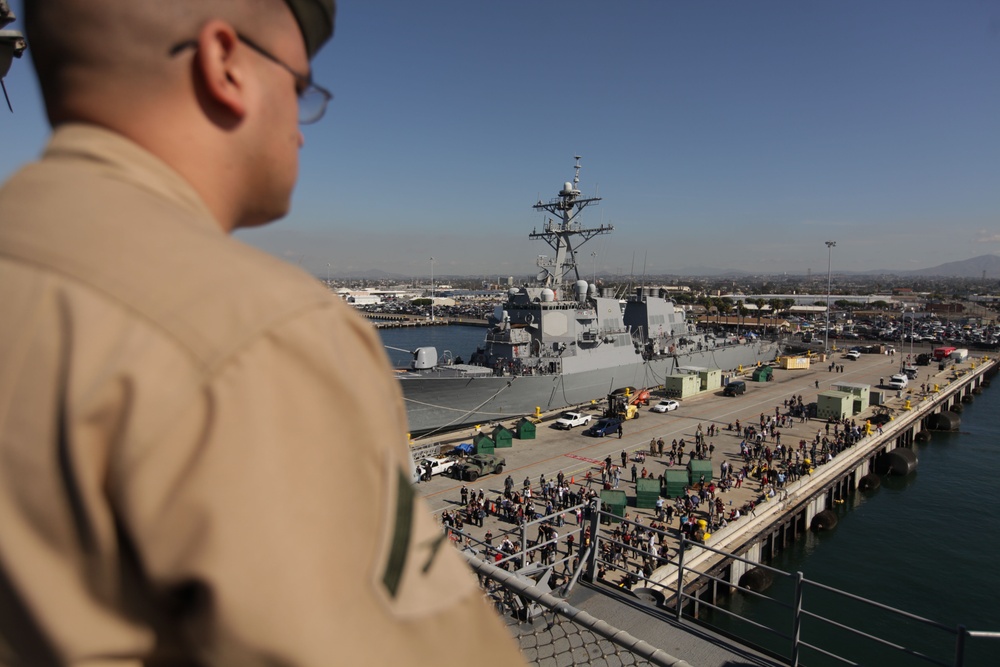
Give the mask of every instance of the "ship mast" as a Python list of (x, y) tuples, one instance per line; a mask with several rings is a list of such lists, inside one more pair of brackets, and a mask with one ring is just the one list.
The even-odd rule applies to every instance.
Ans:
[[(537, 264), (541, 268), (538, 278), (547, 287), (552, 288), (560, 298), (562, 285), (567, 282), (567, 275), (572, 270), (575, 276), (574, 280), (580, 280), (579, 267), (576, 260), (576, 250), (595, 235), (613, 232), (613, 226), (603, 224), (597, 228), (584, 228), (576, 219), (584, 208), (601, 200), (600, 197), (582, 198), (579, 188), (580, 156), (576, 156), (575, 175), (572, 183), (566, 182), (557, 197), (544, 204), (540, 199), (532, 208), (550, 213), (556, 217), (547, 219), (543, 231), (531, 231), (530, 239), (542, 239), (552, 247), (556, 254), (554, 260), (544, 256), (539, 257)], [(578, 241), (574, 237), (581, 237)]]

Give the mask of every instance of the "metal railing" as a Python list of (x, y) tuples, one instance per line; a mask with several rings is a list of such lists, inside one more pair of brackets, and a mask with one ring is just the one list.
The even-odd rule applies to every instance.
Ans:
[[(688, 663), (568, 604), (564, 600), (541, 590), (517, 576), (466, 553), (469, 564), (478, 575), (489, 600), (503, 616), (517, 619), (515, 636), (522, 645), (522, 651), (533, 651), (524, 657), (534, 661), (552, 657), (562, 664), (561, 654), (568, 654), (570, 664), (588, 664), (603, 655), (625, 652), (633, 656), (635, 664), (649, 664), (664, 667), (691, 667)], [(553, 616), (549, 623), (532, 625), (531, 621), (545, 614), (526, 614), (530, 602), (543, 607)], [(539, 634), (548, 636), (539, 641)], [(549, 649), (541, 656), (540, 649)], [(531, 641), (522, 641), (526, 635)], [(576, 635), (577, 641), (569, 640)]]
[[(528, 528), (553, 520), (554, 516), (542, 516), (521, 524), (518, 544), (505, 551), (459, 531), (449, 531), (480, 578), (488, 597), (515, 630), (530, 661), (547, 657), (534, 649), (544, 645), (547, 651), (575, 651), (572, 662), (594, 660), (594, 651), (630, 652), (639, 663), (682, 666), (687, 664), (569, 605), (557, 595), (567, 596), (582, 575), (592, 583), (605, 584), (643, 598), (673, 612), (678, 621), (713, 626), (696, 617), (703, 607), (773, 637), (783, 649), (762, 649), (794, 667), (801, 664), (803, 652), (841, 664), (860, 664), (847, 654), (852, 642), (832, 647), (811, 638), (823, 626), (889, 651), (910, 657), (915, 663), (946, 667), (965, 667), (968, 640), (1000, 640), (1000, 632), (971, 631), (962, 626), (953, 627), (807, 579), (801, 572), (788, 573), (680, 536), (679, 549), (667, 559), (650, 553), (640, 544), (617, 541), (604, 522), (635, 526), (642, 525), (593, 506), (586, 508), (587, 519), (580, 525), (567, 525), (568, 532), (591, 535), (589, 544), (582, 539), (568, 547), (565, 534), (556, 539), (532, 541), (527, 537)], [(907, 646), (907, 636), (900, 640), (831, 617), (831, 613), (806, 606), (807, 590), (872, 609), (883, 619), (900, 619), (920, 629), (921, 637), (940, 632), (941, 641), (935, 640), (936, 653), (954, 656), (950, 661)], [(791, 583), (791, 592), (782, 597), (774, 597), (686, 564), (699, 551), (713, 555), (713, 572), (724, 571), (723, 564), (739, 562)], [(785, 621), (767, 624), (699, 596), (698, 592), (714, 582), (725, 590), (778, 608)], [(562, 638), (576, 634), (584, 638), (570, 643), (538, 638), (552, 634), (554, 626), (563, 626), (557, 632)], [(642, 526), (642, 530), (658, 534), (660, 540), (677, 539), (675, 533)], [(546, 624), (538, 622), (546, 613), (552, 617)], [(537, 578), (543, 585), (537, 588), (528, 578)], [(759, 642), (743, 638), (738, 641), (750, 645)], [(594, 643), (596, 637), (604, 641), (603, 649)], [(585, 646), (592, 654), (583, 656), (580, 647)], [(806, 623), (812, 632), (802, 632)], [(593, 641), (580, 634), (591, 634)], [(614, 573), (622, 575), (616, 583)]]
[[(837, 629), (849, 636), (866, 640), (872, 644), (909, 656), (919, 662), (944, 667), (965, 667), (966, 642), (971, 638), (992, 640), (1000, 639), (999, 632), (970, 631), (963, 626), (953, 627), (856, 595), (808, 579), (800, 572), (788, 573), (680, 536), (679, 550), (667, 565), (676, 567), (676, 575), (673, 585), (666, 586), (663, 579), (655, 580), (630, 567), (628, 559), (622, 564), (601, 558), (601, 543), (605, 541), (637, 552), (633, 545), (627, 545), (595, 531), (593, 566), (623, 573), (623, 579), (619, 587), (634, 590), (674, 612), (678, 621), (696, 620), (690, 610), (705, 607), (723, 615), (738, 619), (755, 630), (767, 633), (786, 643), (787, 651), (776, 656), (795, 667), (800, 664), (803, 648), (843, 664), (854, 665), (859, 663), (829, 647), (803, 639), (803, 623), (808, 620)], [(942, 633), (942, 646), (946, 648), (945, 641), (950, 643), (953, 660), (947, 661), (835, 619), (805, 607), (805, 592), (810, 589), (824, 592), (841, 600), (848, 600), (888, 616), (906, 620), (927, 631)], [(777, 577), (786, 578), (792, 582), (792, 591), (788, 599), (775, 598), (725, 579), (685, 565), (688, 551), (698, 549), (716, 554), (718, 562), (728, 561), (741, 562)], [(770, 626), (699, 597), (694, 591), (702, 588), (709, 582), (716, 582), (724, 588), (771, 604), (788, 612), (790, 620), (786, 626)], [(595, 523), (608, 513), (598, 510), (595, 514)], [(614, 517), (627, 525), (634, 522)], [(665, 531), (654, 531), (665, 537)], [(609, 583), (605, 573), (604, 582)]]

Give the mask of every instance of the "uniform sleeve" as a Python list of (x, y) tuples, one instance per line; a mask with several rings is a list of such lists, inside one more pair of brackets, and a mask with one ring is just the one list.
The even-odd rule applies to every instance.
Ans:
[(412, 490), (403, 401), (376, 335), (355, 315), (337, 303), (295, 317), (252, 342), (215, 371), (192, 394), (190, 402), (152, 442), (135, 444), (115, 473), (114, 500), (153, 594), (171, 613), (194, 657), (209, 664), (265, 665), (394, 664), (460, 664), (475, 655), (477, 664), (517, 665), (523, 661), (498, 617), (485, 604), (472, 575), (443, 539), (428, 510)]

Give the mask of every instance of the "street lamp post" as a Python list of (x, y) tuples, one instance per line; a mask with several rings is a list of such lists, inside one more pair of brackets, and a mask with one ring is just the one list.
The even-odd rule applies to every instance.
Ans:
[(832, 248), (836, 246), (836, 241), (826, 241), (825, 243), (828, 248), (828, 284), (825, 333), (824, 344), (824, 351), (829, 352), (829, 329), (830, 303), (832, 284)]
[(331, 271), (332, 265), (329, 261), (327, 264), (327, 279), (326, 281), (328, 289), (331, 285)]
[(915, 331), (915, 308), (911, 308), (911, 325), (910, 348), (910, 353), (909, 358), (911, 365), (913, 362), (913, 347)]

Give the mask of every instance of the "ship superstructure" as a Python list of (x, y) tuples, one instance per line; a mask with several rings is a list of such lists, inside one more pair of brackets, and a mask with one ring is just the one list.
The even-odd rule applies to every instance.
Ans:
[(555, 257), (539, 256), (536, 284), (510, 289), (505, 302), (494, 310), (484, 342), (467, 364), (451, 364), (449, 356), (439, 360), (436, 348), (417, 348), (410, 369), (400, 375), (411, 430), (416, 433), (519, 416), (539, 409), (546, 411), (601, 398), (617, 386), (655, 386), (682, 367), (733, 369), (773, 358), (776, 345), (762, 341), (731, 345), (695, 331), (682, 310), (661, 295), (658, 288), (638, 287), (623, 305), (611, 290), (603, 290), (581, 278), (577, 257), (578, 248), (595, 236), (613, 231), (612, 225), (586, 228), (579, 217), (583, 209), (600, 201), (598, 197), (583, 197), (579, 189), (580, 156), (576, 158), (574, 181), (566, 182), (556, 198), (533, 207), (549, 214), (541, 231), (532, 231), (529, 238), (546, 241), (555, 252)]

